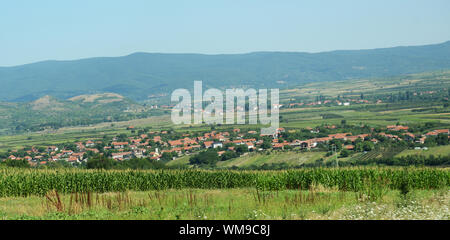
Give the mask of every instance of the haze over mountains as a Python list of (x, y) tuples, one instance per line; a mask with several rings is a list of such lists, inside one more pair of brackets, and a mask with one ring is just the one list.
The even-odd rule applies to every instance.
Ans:
[(204, 88), (215, 87), (219, 88), (250, 87), (262, 88), (295, 86), (303, 83), (319, 81), (334, 81), (357, 78), (382, 77), (444, 69), (450, 69), (450, 41), (440, 44), (367, 50), (338, 51), (318, 53), (273, 52), (259, 52), (244, 54), (224, 54), (218, 55), (184, 54), (136, 53), (124, 57), (93, 58), (69, 61), (47, 61), (12, 67), (0, 67), (0, 101), (33, 101), (46, 95), (67, 99), (78, 95), (108, 92), (116, 93), (135, 100), (146, 100), (150, 94), (168, 93), (177, 88), (192, 88), (194, 80), (203, 80)]

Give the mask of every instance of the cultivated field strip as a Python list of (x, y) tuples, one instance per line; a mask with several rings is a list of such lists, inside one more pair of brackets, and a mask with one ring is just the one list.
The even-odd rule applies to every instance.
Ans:
[(153, 190), (176, 189), (192, 188), (205, 189), (254, 188), (262, 190), (306, 189), (316, 184), (320, 184), (326, 187), (336, 187), (343, 191), (360, 191), (368, 188), (373, 189), (400, 189), (406, 187), (413, 189), (436, 189), (450, 186), (450, 170), (442, 168), (355, 168), (327, 169), (323, 168), (280, 171), (241, 171), (219, 170), (210, 171), (206, 170), (116, 170), (53, 170), (19, 169), (6, 168), (0, 170), (0, 197), (39, 195), (43, 195), (52, 190), (56, 190), (61, 193), (90, 192), (142, 191)]

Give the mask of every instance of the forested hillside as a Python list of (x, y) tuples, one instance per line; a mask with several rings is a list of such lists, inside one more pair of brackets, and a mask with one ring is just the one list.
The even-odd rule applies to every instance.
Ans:
[(444, 69), (450, 69), (450, 42), (433, 45), (366, 50), (338, 51), (319, 53), (271, 52), (260, 52), (244, 54), (213, 55), (187, 54), (137, 53), (122, 57), (94, 58), (70, 61), (48, 61), (14, 67), (0, 68), (0, 101), (33, 101), (45, 95), (49, 95), (64, 99), (87, 93), (111, 92), (120, 94), (135, 100), (145, 100), (152, 95), (169, 94), (173, 89), (192, 87), (194, 80), (202, 80), (205, 87), (229, 88), (239, 86), (258, 87), (256, 88), (277, 87), (281, 88), (309, 82), (328, 81), (374, 77), (382, 77)]

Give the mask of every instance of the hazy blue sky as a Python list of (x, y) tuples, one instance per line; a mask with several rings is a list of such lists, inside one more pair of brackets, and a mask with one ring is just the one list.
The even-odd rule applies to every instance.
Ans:
[(342, 49), (362, 49), (438, 43), (450, 40), (450, 1), (446, 0), (356, 0), (352, 1), (340, 0), (302, 2), (298, 0), (267, 1), (263, 0), (234, 0), (173, 1), (129, 0), (125, 1), (105, 0), (27, 0), (1, 0), (0, 5), (0, 66), (16, 65), (51, 59), (65, 60), (99, 56), (120, 56), (139, 51), (148, 52), (187, 53), (242, 53), (256, 51), (296, 51), (315, 52)]

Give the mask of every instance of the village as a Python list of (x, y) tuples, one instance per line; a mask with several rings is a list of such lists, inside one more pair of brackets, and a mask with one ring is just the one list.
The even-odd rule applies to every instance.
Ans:
[[(230, 155), (237, 158), (241, 153), (270, 150), (294, 150), (315, 151), (320, 145), (326, 151), (336, 144), (337, 149), (347, 151), (369, 151), (373, 148), (360, 147), (364, 141), (372, 146), (378, 144), (380, 140), (387, 139), (392, 143), (404, 141), (416, 149), (427, 149), (425, 144), (429, 138), (445, 135), (448, 143), (449, 129), (437, 129), (428, 131), (421, 134), (413, 134), (407, 125), (389, 125), (381, 129), (369, 128), (365, 127), (326, 125), (313, 128), (309, 127), (302, 129), (292, 129), (278, 128), (275, 134), (267, 136), (259, 134), (256, 130), (243, 130), (236, 128), (225, 131), (216, 131), (185, 133), (178, 133), (170, 130), (154, 131), (147, 132), (143, 129), (136, 131), (132, 125), (126, 128), (132, 132), (131, 136), (123, 134), (109, 138), (87, 140), (83, 142), (26, 148), (19, 150), (9, 150), (6, 160), (25, 160), (32, 166), (40, 166), (52, 162), (65, 161), (73, 165), (79, 165), (86, 162), (91, 157), (95, 155), (103, 155), (116, 161), (123, 161), (134, 158), (145, 158), (157, 161), (170, 161), (182, 156), (189, 155), (208, 149), (215, 149), (220, 158), (227, 152), (240, 154)], [(350, 131), (344, 132), (342, 131), (355, 128), (364, 133), (354, 134)]]

